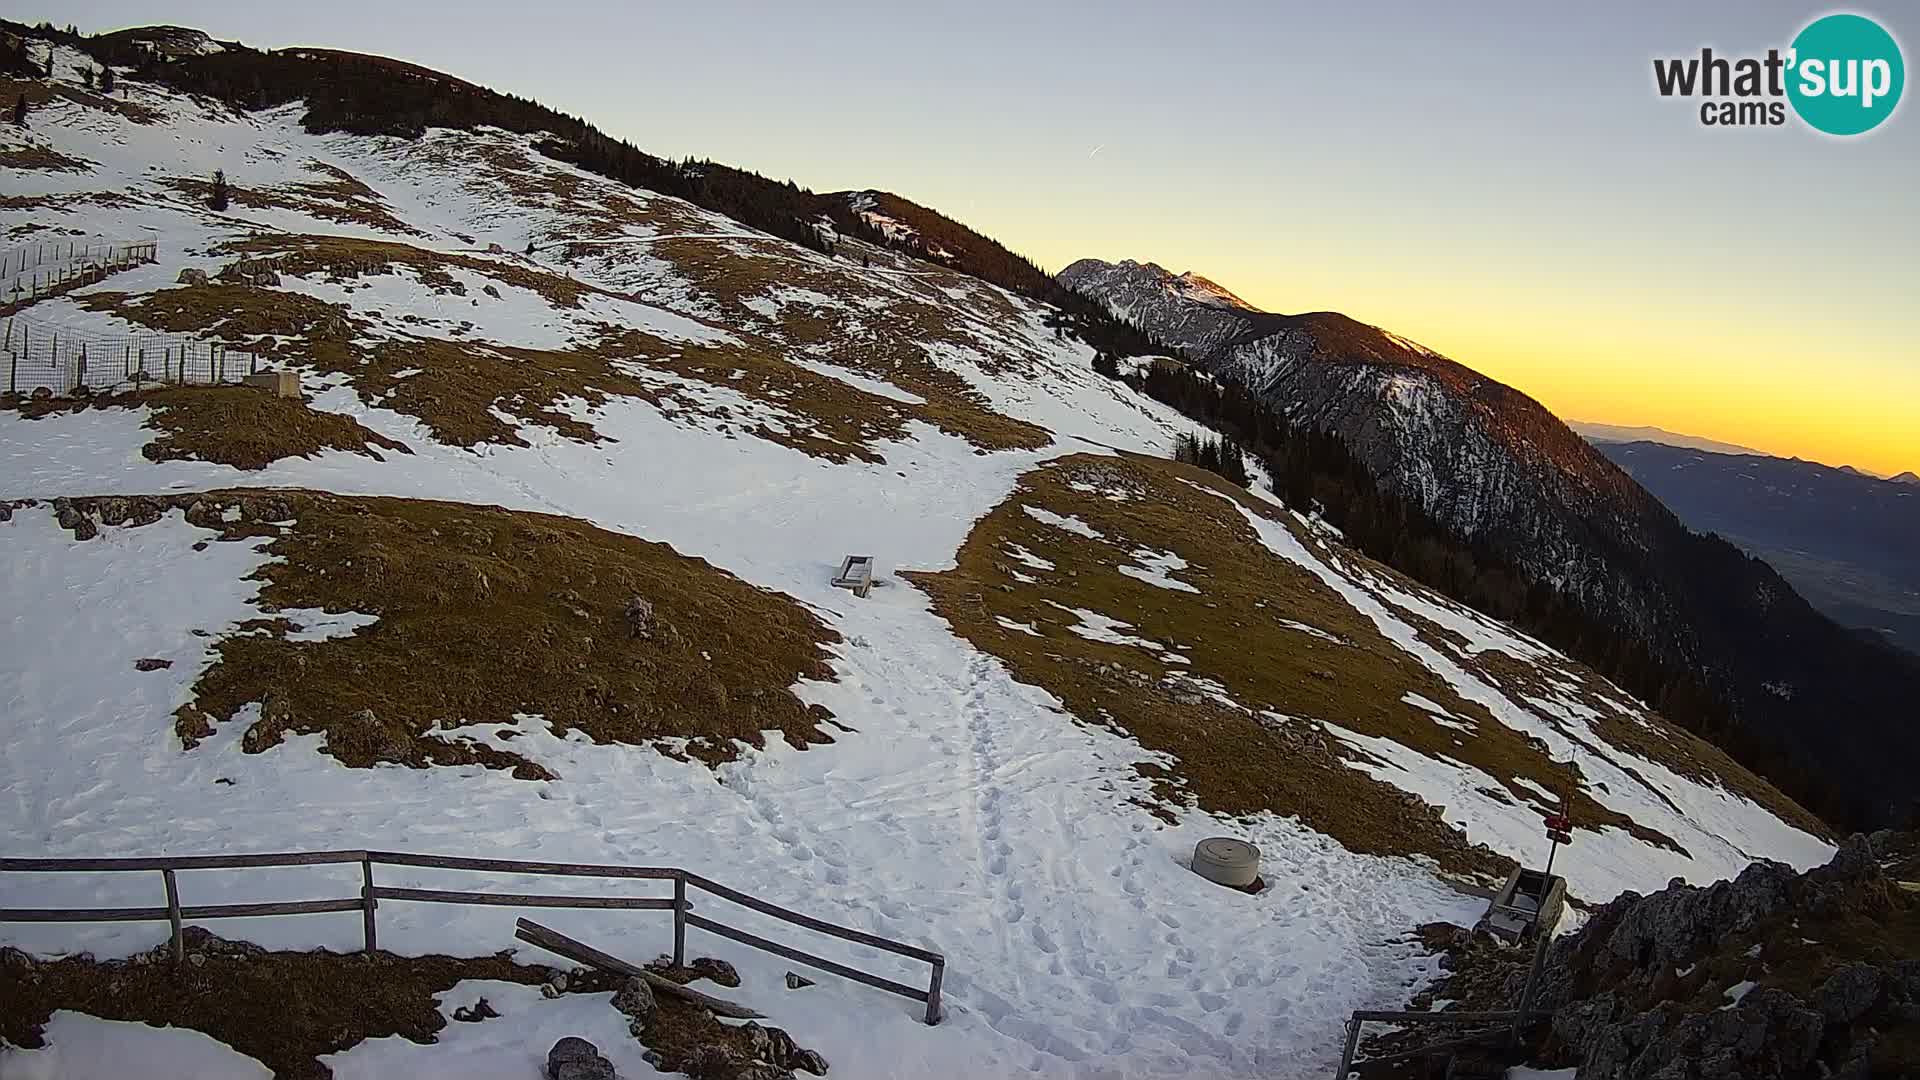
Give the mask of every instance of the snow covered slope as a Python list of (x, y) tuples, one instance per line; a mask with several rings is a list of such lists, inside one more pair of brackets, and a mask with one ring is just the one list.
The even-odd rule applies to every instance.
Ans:
[[(1898, 720), (1920, 689), (1920, 663), (1861, 638), (1812, 609), (1774, 569), (1717, 538), (1696, 535), (1641, 485), (1528, 395), (1393, 332), (1332, 312), (1280, 314), (1222, 305), (1215, 295), (1190, 296), (1158, 266), (1082, 260), (1061, 273), (1061, 280), (1104, 302), (1168, 345), (1182, 345), (1197, 368), (1247, 390), (1296, 427), (1333, 435), (1391, 501), (1417, 509), (1447, 546), (1478, 564), (1475, 573), (1452, 574), (1451, 593), (1506, 574), (1519, 584), (1494, 603), (1566, 644), (1578, 642), (1586, 658), (1686, 714), (1727, 748), (1833, 819), (1868, 829), (1903, 821), (1912, 808), (1911, 769), (1920, 759), (1920, 734)], [(1530, 590), (1559, 597), (1551, 614), (1526, 597)], [(1430, 563), (1420, 572), (1430, 578), (1449, 572)]]
[[(1536, 858), (1550, 762), (1575, 759), (1583, 824), (1565, 864), (1582, 898), (1730, 874), (1755, 856), (1811, 865), (1831, 851), (1798, 809), (1728, 763), (1697, 756), (1655, 716), (1552, 650), (1416, 589), (1256, 494), (1226, 492), (1160, 461), (1189, 423), (1092, 370), (1093, 349), (1053, 332), (1044, 309), (972, 278), (859, 244), (830, 259), (682, 201), (626, 187), (541, 156), (530, 135), (435, 128), (419, 139), (306, 133), (299, 104), (246, 114), (123, 77), (124, 98), (91, 97), (66, 74), (85, 58), (62, 51), (62, 86), (2, 138), (85, 166), (10, 171), (0, 224), (13, 244), (68, 237), (155, 241), (159, 261), (19, 310), (14, 325), (99, 342), (221, 340), (302, 372), (308, 401), (271, 409), (242, 389), (131, 390), (79, 406), (14, 400), (0, 414), (0, 695), (10, 725), (0, 780), (5, 855), (118, 855), (357, 847), (686, 867), (776, 903), (944, 952), (949, 1019), (925, 1028), (905, 1002), (837, 980), (790, 994), (778, 960), (708, 937), (694, 944), (739, 966), (742, 998), (827, 1055), (837, 1076), (1129, 1075), (1308, 1076), (1327, 1070), (1349, 1010), (1396, 1005), (1434, 972), (1411, 928), (1474, 918), (1482, 901), (1462, 890), (1509, 856)], [(619, 618), (622, 568), (586, 568), (631, 537), (666, 546), (699, 581), (755, 593), (821, 649), (820, 668), (784, 689), (832, 738), (703, 744), (677, 708), (619, 726), (544, 701), (647, 702), (656, 659)], [(1172, 706), (1278, 718), (1325, 750), (1312, 767), (1353, 787), (1378, 829), (1334, 837), (1279, 783), (1209, 793), (1202, 753), (1088, 707), (1081, 687), (986, 639), (960, 610), (979, 550), (1013, 516), (1033, 533), (996, 585), (1045, 591), (1049, 615), (1000, 613), (1044, 640), (1188, 677)], [(381, 944), (402, 952), (490, 953), (511, 943), (510, 909), (383, 906)], [(663, 645), (723, 669), (757, 660), (766, 618), (714, 629), (719, 592), (655, 598)], [(187, 903), (314, 896), (349, 886), (322, 868), (183, 876)], [(0, 906), (149, 904), (146, 881), (0, 874)], [(44, 953), (127, 954), (156, 944), (164, 926), (0, 925), (0, 941)], [(1195, 841), (1222, 833), (1258, 843), (1269, 890), (1252, 897), (1206, 884), (1184, 866)], [(357, 946), (358, 919), (324, 916), (221, 924), (221, 932), (275, 947)], [(1193, 624), (1206, 610), (1273, 617), (1283, 634), (1224, 647), (1155, 638), (1160, 607)], [(356, 649), (393, 666), (378, 717), (310, 690), (313, 672), (345, 665)], [(573, 913), (555, 919), (618, 954), (649, 958), (670, 940), (658, 919)], [(864, 601), (826, 584), (847, 552), (875, 554), (884, 582)], [(686, 687), (729, 715), (761, 706), (718, 675)], [(422, 1076), (433, 1048), (367, 1046), (336, 1066), (400, 1059)], [(448, 705), (483, 666), (515, 699)], [(883, 971), (888, 960), (859, 945), (811, 940), (804, 947)], [(512, 678), (578, 661), (577, 685), (516, 685)], [(1308, 714), (1272, 672), (1303, 673), (1322, 711)], [(205, 181), (221, 168), (234, 188), (227, 211), (208, 209)], [(1217, 533), (1243, 567), (1195, 546)], [(381, 643), (423, 640), (439, 652), (395, 652)], [(265, 671), (275, 691), (233, 696)], [(451, 885), (427, 870), (391, 884)]]
[(1190, 271), (1176, 275), (1155, 264), (1123, 260), (1116, 264), (1090, 258), (1074, 262), (1058, 273), (1059, 280), (1072, 289), (1103, 300), (1118, 316), (1149, 331), (1166, 346), (1180, 349), (1192, 357), (1203, 357), (1257, 329), (1263, 313), (1221, 286)]

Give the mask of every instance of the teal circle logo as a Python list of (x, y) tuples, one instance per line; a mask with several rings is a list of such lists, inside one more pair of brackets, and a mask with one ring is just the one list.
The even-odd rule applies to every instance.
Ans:
[(1810, 126), (1828, 134), (1844, 136), (1862, 134), (1878, 126), (1895, 110), (1904, 88), (1904, 64), (1898, 44), (1888, 32), (1872, 19), (1853, 14), (1832, 14), (1816, 20), (1801, 30), (1793, 41), (1787, 93), (1794, 110)]

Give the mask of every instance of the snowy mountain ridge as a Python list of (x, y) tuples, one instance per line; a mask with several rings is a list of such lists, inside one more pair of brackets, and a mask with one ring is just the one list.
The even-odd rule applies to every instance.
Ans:
[[(1920, 689), (1920, 666), (1863, 642), (1807, 604), (1773, 569), (1719, 540), (1690, 533), (1676, 516), (1593, 446), (1527, 395), (1384, 329), (1331, 312), (1286, 315), (1219, 307), (1183, 298), (1157, 266), (1084, 260), (1063, 271), (1062, 280), (1135, 322), (1153, 338), (1184, 350), (1195, 369), (1243, 387), (1294, 426), (1334, 436), (1388, 496), (1411, 504), (1468, 558), (1484, 559), (1520, 584), (1499, 598), (1501, 613), (1567, 644), (1585, 642), (1582, 656), (1676, 711), (1825, 814), (1865, 828), (1901, 821), (1913, 809), (1906, 769), (1920, 757), (1920, 735), (1894, 718)], [(1852, 718), (1840, 737), (1810, 737), (1836, 715)], [(1459, 575), (1470, 585), (1486, 575)]]
[(1070, 288), (1098, 297), (1123, 319), (1151, 330), (1163, 344), (1194, 356), (1205, 355), (1254, 329), (1258, 311), (1224, 288), (1189, 271), (1176, 276), (1156, 264), (1125, 260), (1114, 264), (1087, 257), (1070, 264), (1057, 277)]
[[(123, 72), (113, 98), (82, 85), (88, 54), (56, 44), (54, 77), (9, 80), (33, 107), (0, 148), (38, 166), (12, 170), (0, 224), (14, 247), (85, 237), (148, 238), (158, 259), (14, 310), (15, 325), (130, 351), (161, 341), (219, 342), (301, 375), (302, 401), (237, 387), (106, 385), (72, 396), (76, 367), (36, 368), (0, 411), (1, 691), (14, 726), (0, 769), (8, 856), (184, 854), (347, 847), (687, 867), (772, 902), (944, 953), (948, 1020), (928, 1029), (906, 1003), (837, 979), (789, 992), (784, 961), (708, 936), (695, 946), (739, 967), (739, 999), (769, 1014), (845, 1076), (1088, 1075), (1306, 1076), (1326, 1072), (1351, 1009), (1397, 1006), (1437, 968), (1409, 931), (1431, 921), (1470, 922), (1512, 860), (1543, 857), (1542, 818), (1566, 811), (1576, 832), (1557, 862), (1582, 900), (1730, 876), (1761, 856), (1810, 867), (1833, 852), (1824, 828), (1791, 800), (1567, 656), (1351, 552), (1321, 522), (1166, 458), (1190, 421), (1093, 369), (1094, 349), (1058, 332), (1052, 310), (967, 275), (854, 240), (827, 256), (680, 199), (621, 184), (549, 157), (539, 134), (430, 126), (421, 137), (308, 132), (302, 103), (246, 111)], [(605, 1003), (494, 990), (509, 1014), (434, 1044), (370, 1038), (326, 1056), (333, 1075), (524, 1075), (531, 1043)], [(512, 942), (510, 909), (391, 905), (380, 912), (385, 949), (486, 956)], [(165, 939), (163, 925), (0, 924), (0, 941), (36, 954), (134, 955)], [(0, 908), (150, 904), (132, 875), (0, 876)], [(183, 875), (188, 904), (326, 895), (351, 886), (327, 868)], [(1252, 897), (1203, 882), (1185, 866), (1196, 841), (1219, 834), (1255, 842), (1270, 888)], [(220, 932), (274, 948), (358, 948), (357, 918), (226, 921)], [(1426, 378), (1406, 373), (1354, 388), (1446, 438), (1456, 421)], [(644, 960), (662, 950), (664, 923), (590, 914), (577, 925), (607, 951)], [(46, 1022), (51, 1049), (0, 1051), (31, 1069), (103, 1033), (65, 1009)], [(882, 581), (865, 600), (827, 583), (846, 553), (874, 554)], [(887, 963), (859, 945), (815, 940), (806, 947), (863, 967)], [(1239, 311), (1230, 294), (1184, 278), (1210, 311)], [(501, 1040), (491, 1057), (441, 1057), (480, 1036)], [(214, 169), (232, 186), (229, 207), (209, 206)], [(448, 886), (424, 870), (391, 885)]]

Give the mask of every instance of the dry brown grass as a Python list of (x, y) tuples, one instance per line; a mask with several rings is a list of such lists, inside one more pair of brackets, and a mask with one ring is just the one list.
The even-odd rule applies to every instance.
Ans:
[[(925, 346), (936, 343), (976, 350), (988, 371), (1012, 360), (966, 331), (950, 300), (939, 294), (940, 302), (912, 300), (878, 290), (852, 263), (825, 265), (792, 254), (788, 245), (777, 241), (668, 238), (651, 246), (652, 253), (671, 262), (701, 295), (717, 305), (730, 326), (751, 326), (767, 320), (746, 303), (792, 289), (805, 289), (846, 300), (879, 299), (886, 306), (854, 315), (834, 307), (786, 302), (764, 336), (769, 352), (790, 351), (890, 383), (927, 401), (916, 408), (919, 417), (983, 450), (1045, 447), (1052, 439), (1045, 430), (995, 412), (964, 378), (934, 363)], [(745, 255), (736, 245), (760, 249)]]
[(576, 308), (585, 296), (596, 293), (615, 295), (590, 284), (504, 259), (482, 258), (460, 253), (432, 251), (403, 243), (342, 236), (276, 233), (259, 235), (221, 245), (219, 252), (269, 260), (278, 271), (301, 276), (318, 275), (337, 282), (365, 276), (394, 274), (397, 268), (407, 268), (427, 287), (454, 295), (465, 295), (465, 288), (446, 269), (456, 266), (510, 285), (535, 291), (557, 307)]
[[(972, 642), (1004, 659), (1019, 677), (1058, 694), (1083, 719), (1108, 721), (1180, 762), (1161, 788), (1163, 797), (1193, 797), (1202, 808), (1231, 815), (1267, 810), (1294, 815), (1358, 852), (1431, 855), (1450, 871), (1494, 875), (1511, 864), (1500, 854), (1470, 844), (1432, 809), (1344, 764), (1365, 755), (1333, 739), (1311, 720), (1325, 720), (1362, 735), (1388, 738), (1430, 757), (1458, 760), (1501, 780), (1482, 794), (1519, 805), (1538, 801), (1518, 779), (1563, 792), (1574, 778), (1538, 745), (1462, 698), (1310, 573), (1267, 550), (1231, 503), (1192, 485), (1227, 494), (1252, 511), (1282, 520), (1271, 508), (1200, 470), (1152, 459), (1072, 457), (1026, 476), (1012, 497), (977, 525), (952, 572), (913, 576), (934, 595), (936, 610)], [(1125, 633), (1180, 647), (1190, 664), (1169, 663), (1139, 647), (1091, 641), (1070, 632), (1078, 617), (1053, 605), (1092, 610), (1133, 624)], [(1196, 594), (1163, 589), (1118, 573), (1140, 547), (1174, 551), (1193, 567), (1176, 575), (1203, 591)], [(1600, 805), (1577, 789), (1568, 810), (1578, 828), (1621, 827), (1656, 845), (1675, 847), (1671, 839)], [(1028, 517), (1022, 504), (1078, 517), (1106, 537), (1095, 542)], [(1238, 704), (1269, 716), (1257, 717), (1208, 699), (1195, 703), (1181, 673), (1214, 679)], [(1427, 712), (1401, 700), (1415, 692), (1472, 724), (1471, 733), (1436, 725)], [(1016, 544), (1056, 565), (1052, 572), (1023, 565), (1008, 554)], [(1123, 487), (1134, 494), (1123, 502), (1073, 488), (1075, 482), (1096, 488)], [(1340, 639), (1338, 644), (1287, 627), (1283, 619), (1313, 626)], [(1040, 638), (1001, 626), (1001, 618), (1037, 628)]]
[(146, 425), (163, 433), (142, 448), (143, 456), (155, 461), (199, 459), (254, 471), (287, 457), (313, 457), (325, 450), (355, 452), (383, 461), (379, 449), (411, 454), (410, 448), (364, 427), (348, 416), (310, 409), (303, 400), (282, 398), (263, 390), (246, 387), (176, 387), (124, 395), (127, 405), (147, 405), (154, 410)]
[(503, 956), (457, 958), (435, 955), (408, 958), (381, 951), (372, 957), (323, 951), (270, 953), (244, 942), (228, 942), (189, 926), (190, 949), (203, 960), (175, 971), (165, 947), (127, 960), (99, 962), (84, 954), (22, 967), (18, 953), (0, 950), (0, 1040), (29, 1049), (43, 1045), (42, 1029), (56, 1010), (200, 1031), (271, 1068), (276, 1077), (321, 1080), (331, 1075), (318, 1056), (344, 1051), (366, 1039), (400, 1036), (417, 1043), (431, 1043), (447, 1023), (434, 999), (465, 979), (484, 979), (537, 985), (552, 976), (548, 968), (519, 964)]
[[(740, 344), (677, 345), (638, 330), (601, 325), (598, 339), (558, 350), (396, 335), (362, 343), (366, 325), (346, 308), (294, 292), (215, 280), (207, 285), (167, 289), (135, 298), (118, 292), (92, 292), (79, 300), (88, 308), (159, 330), (199, 334), (349, 378), (364, 399), (415, 417), (449, 445), (526, 445), (512, 419), (549, 426), (566, 437), (593, 443), (603, 436), (562, 408), (574, 399), (598, 407), (614, 395), (646, 400), (670, 415), (699, 414), (730, 428), (831, 461), (881, 461), (878, 444), (906, 435), (906, 420), (923, 419), (986, 450), (1045, 445), (1045, 431), (986, 410), (957, 377), (934, 368), (919, 378), (898, 380), (928, 397), (925, 405), (902, 403), (787, 363), (781, 346), (761, 334), (737, 333)], [(429, 288), (464, 289), (447, 269), (458, 265), (543, 294), (552, 303), (570, 307), (596, 288), (556, 275), (503, 262), (432, 252), (404, 244), (341, 237), (271, 236), (228, 244), (227, 253), (267, 260), (283, 273), (325, 275), (339, 280), (407, 267)], [(732, 412), (644, 376), (648, 369), (706, 383), (772, 407), (782, 422), (771, 427), (756, 409)]]
[[(228, 189), (230, 202), (247, 209), (284, 209), (340, 224), (356, 224), (390, 233), (419, 235), (418, 231), (395, 216), (386, 201), (375, 191), (343, 171), (321, 162), (308, 162), (305, 167), (325, 178), (317, 181), (298, 182), (272, 188), (248, 188), (229, 181)], [(201, 205), (212, 196), (212, 183), (208, 178), (174, 177), (164, 182)]]
[(1612, 746), (1665, 767), (1679, 775), (1703, 784), (1718, 786), (1747, 799), (1791, 825), (1821, 838), (1836, 839), (1831, 828), (1808, 810), (1730, 756), (1724, 750), (1649, 711), (1645, 721), (1620, 714), (1608, 701), (1632, 701), (1624, 691), (1604, 684), (1600, 677), (1587, 669), (1567, 662), (1554, 666), (1562, 687), (1548, 688), (1542, 671), (1499, 653), (1488, 652), (1469, 659), (1468, 664), (1504, 687), (1547, 698), (1554, 692), (1565, 693), (1564, 684), (1572, 684), (1574, 697), (1601, 717), (1593, 723), (1597, 734)]
[[(366, 1040), (399, 1036), (418, 1044), (434, 1044), (455, 1009), (441, 1010), (445, 994), (461, 981), (486, 980), (533, 986), (553, 981), (559, 970), (546, 965), (519, 963), (507, 952), (481, 957), (402, 956), (387, 952), (268, 951), (247, 942), (225, 940), (191, 925), (185, 931), (188, 951), (202, 960), (174, 970), (167, 944), (125, 960), (97, 961), (87, 954), (31, 963), (17, 950), (0, 948), (0, 1042), (34, 1050), (44, 1045), (44, 1027), (57, 1011), (199, 1031), (268, 1066), (279, 1080), (324, 1080), (333, 1074), (319, 1058), (348, 1050)], [(743, 1026), (721, 1023), (698, 1004), (662, 994), (638, 1037), (672, 1071), (691, 1065), (705, 1048), (729, 1046), (746, 1062), (751, 1043)], [(568, 995), (616, 992), (625, 981), (606, 972), (575, 970), (566, 982)], [(687, 969), (654, 968), (682, 985), (706, 976), (702, 957)]]
[(78, 296), (75, 301), (88, 310), (107, 313), (127, 321), (161, 331), (195, 334), (268, 356), (343, 362), (356, 324), (345, 308), (301, 294), (215, 280), (205, 285), (164, 289), (135, 297), (122, 292), (102, 291)]
[(31, 170), (87, 172), (94, 166), (92, 162), (62, 154), (48, 147), (36, 145), (0, 148), (0, 168)]
[[(269, 616), (218, 642), (218, 659), (199, 679), (175, 726), (189, 746), (257, 701), (262, 711), (241, 742), (247, 752), (265, 751), (290, 733), (326, 732), (330, 754), (352, 766), (391, 760), (411, 765), (479, 763), (537, 777), (545, 771), (495, 747), (444, 733), (465, 724), (517, 724), (519, 715), (539, 715), (555, 732), (580, 731), (601, 743), (660, 744), (689, 739), (686, 754), (712, 764), (733, 758), (740, 744), (763, 746), (763, 732), (776, 731), (797, 748), (832, 740), (816, 726), (830, 714), (801, 702), (790, 689), (800, 679), (832, 679), (822, 646), (839, 638), (803, 607), (669, 548), (559, 517), (450, 503), (345, 497), (309, 492), (223, 492), (145, 500), (189, 507), (189, 518), (231, 539), (268, 535), (275, 560), (260, 569), (260, 603)], [(310, 642), (289, 640), (277, 609), (373, 613), (380, 620), (350, 636)], [(650, 636), (638, 635), (625, 610), (635, 596), (652, 602), (655, 622)], [(220, 512), (231, 505), (240, 513), (229, 523)], [(74, 500), (84, 513), (101, 500)]]
[(193, 460), (214, 462), (253, 471), (290, 456), (312, 457), (327, 449), (361, 453), (382, 461), (379, 449), (411, 454), (407, 446), (367, 429), (348, 416), (311, 410), (303, 400), (280, 398), (262, 389), (235, 386), (209, 387), (189, 386), (139, 390), (81, 400), (0, 400), (0, 408), (12, 408), (31, 420), (57, 412), (76, 412), (91, 408), (150, 408), (152, 412), (144, 426), (162, 433), (142, 448), (142, 455), (152, 461)]
[(45, 79), (23, 79), (0, 75), (0, 99), (10, 104), (24, 94), (30, 106), (28, 122), (30, 126), (35, 122), (30, 108), (42, 106), (56, 98), (76, 103), (91, 109), (112, 112), (136, 123), (147, 124), (158, 123), (165, 118), (162, 113), (124, 99), (111, 97), (65, 83), (58, 83)]

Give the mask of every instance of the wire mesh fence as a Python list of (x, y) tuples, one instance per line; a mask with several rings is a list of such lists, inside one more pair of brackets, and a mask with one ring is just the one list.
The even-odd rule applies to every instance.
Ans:
[(85, 244), (73, 241), (49, 242), (32, 245), (23, 245), (0, 253), (0, 304), (19, 305), (67, 288), (100, 280), (108, 274), (138, 264), (156, 261), (156, 244), (152, 242)]
[(183, 335), (159, 334), (112, 337), (94, 336), (16, 316), (0, 322), (0, 379), (9, 395), (31, 395), (43, 388), (54, 396), (78, 396), (154, 384), (214, 385), (238, 383), (261, 368), (263, 359), (257, 353)]

